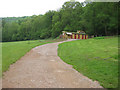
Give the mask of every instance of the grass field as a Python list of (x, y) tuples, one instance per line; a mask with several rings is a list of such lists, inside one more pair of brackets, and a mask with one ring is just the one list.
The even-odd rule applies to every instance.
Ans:
[(62, 41), (62, 39), (53, 39), (55, 40), (50, 39), (48, 40), (38, 40), (24, 41), (10, 42), (6, 42), (2, 43), (2, 72), (6, 71), (7, 69), (8, 71), (9, 66), (14, 63), (23, 56), (30, 50), (35, 47), (41, 45), (48, 43), (57, 42), (58, 41)]
[(97, 81), (105, 88), (116, 88), (118, 85), (118, 51), (118, 38), (116, 37), (112, 37), (114, 38), (101, 39), (97, 38), (95, 39), (79, 40), (68, 42), (64, 42), (66, 43), (59, 44), (58, 53), (59, 57), (64, 61), (69, 64), (70, 64), (78, 71), (84, 75), (92, 79)]

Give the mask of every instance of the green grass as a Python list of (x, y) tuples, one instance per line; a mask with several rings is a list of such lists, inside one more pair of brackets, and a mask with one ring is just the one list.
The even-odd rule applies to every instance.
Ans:
[(69, 64), (73, 65), (73, 69), (74, 68), (81, 73), (86, 76), (92, 79), (93, 80), (99, 81), (100, 85), (101, 85), (105, 88), (116, 88), (118, 85), (118, 52), (118, 38), (116, 37), (112, 37), (114, 38), (100, 39), (95, 39), (79, 40), (68, 42), (64, 42), (66, 43), (59, 44), (58, 53), (59, 57), (64, 61)]
[(53, 39), (49, 39), (47, 40), (38, 40), (24, 41), (10, 42), (6, 42), (2, 43), (2, 72), (6, 71), (7, 69), (8, 71), (9, 66), (14, 63), (27, 53), (29, 51), (33, 48), (37, 46), (49, 43), (60, 41), (62, 41), (62, 39), (57, 39), (51, 40)]

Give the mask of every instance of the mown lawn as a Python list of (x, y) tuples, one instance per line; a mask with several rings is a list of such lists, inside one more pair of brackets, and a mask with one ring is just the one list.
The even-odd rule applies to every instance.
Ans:
[(81, 73), (86, 76), (92, 79), (92, 80), (96, 80), (99, 81), (100, 85), (101, 85), (105, 88), (116, 88), (118, 85), (118, 38), (116, 37), (112, 37), (114, 38), (100, 39), (95, 39), (79, 40), (67, 42), (60, 44), (59, 43), (58, 53), (59, 57), (64, 61), (69, 64), (73, 65), (73, 69), (74, 68)]
[(9, 66), (14, 63), (27, 53), (29, 51), (33, 48), (37, 46), (49, 43), (60, 41), (62, 41), (62, 39), (53, 39), (55, 40), (50, 39), (48, 40), (38, 40), (24, 41), (9, 42), (3, 42), (2, 45), (2, 72), (6, 71), (7, 69), (8, 71)]

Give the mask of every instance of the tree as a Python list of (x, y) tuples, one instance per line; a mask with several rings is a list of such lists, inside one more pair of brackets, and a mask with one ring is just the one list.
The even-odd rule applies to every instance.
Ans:
[(38, 15), (19, 17), (11, 17), (3, 18), (2, 21), (2, 26), (3, 30), (2, 31), (3, 41), (14, 41), (39, 39), (52, 38), (50, 37), (54, 38), (58, 37), (62, 32), (63, 31), (67, 31), (76, 32), (77, 30), (81, 30), (85, 31), (88, 35), (116, 35), (118, 32), (118, 10), (120, 9), (117, 2), (85, 2), (81, 3), (74, 0), (72, 0), (65, 2), (62, 6), (62, 8), (56, 11), (49, 11), (47, 12), (43, 15)]

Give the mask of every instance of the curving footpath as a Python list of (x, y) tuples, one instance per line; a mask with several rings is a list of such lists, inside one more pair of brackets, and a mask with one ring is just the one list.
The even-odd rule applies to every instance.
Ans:
[[(102, 88), (97, 81), (93, 81), (85, 76), (81, 74), (74, 69), (73, 70), (72, 66), (65, 63), (57, 56), (57, 52), (58, 44), (62, 43), (63, 42), (59, 42), (55, 43), (52, 43), (39, 46), (34, 48), (30, 51), (24, 56), (22, 58), (12, 65), (11, 65), (9, 70), (5, 72), (2, 80), (2, 87), (5, 88)], [(70, 41), (69, 39), (68, 41)]]

